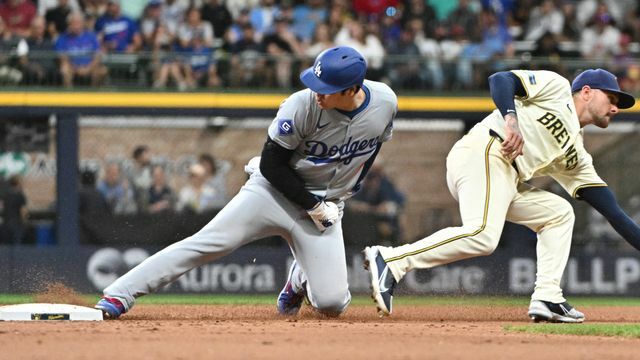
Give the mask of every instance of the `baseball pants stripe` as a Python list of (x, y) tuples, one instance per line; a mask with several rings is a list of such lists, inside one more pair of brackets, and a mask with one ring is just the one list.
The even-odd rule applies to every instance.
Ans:
[(414, 243), (393, 248), (381, 247), (380, 252), (396, 279), (400, 280), (411, 269), (429, 268), (476, 256), (487, 255), (494, 251), (499, 241), (509, 207), (517, 192), (517, 172), (501, 154), (499, 142), (486, 131), (472, 131), (456, 143), (447, 157), (447, 181), (450, 192), (458, 202), (463, 226), (442, 229), (425, 238)]
[(490, 186), (490, 173), (488, 157), (489, 157), (489, 151), (496, 138), (491, 138), (485, 149), (485, 176), (486, 180), (485, 184), (485, 198), (482, 224), (479, 229), (471, 233), (463, 234), (453, 237), (419, 250), (414, 251), (397, 256), (385, 259), (387, 263), (403, 259), (408, 256), (416, 255), (426, 251), (428, 251), (457, 240), (468, 237), (477, 235), (484, 230), (486, 226), (487, 216), (489, 205), (489, 200), (491, 191)]

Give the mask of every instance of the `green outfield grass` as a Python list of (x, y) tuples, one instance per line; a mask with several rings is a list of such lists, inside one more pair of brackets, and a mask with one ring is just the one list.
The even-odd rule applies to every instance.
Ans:
[[(274, 304), (277, 294), (248, 295), (228, 294), (154, 294), (140, 298), (137, 304), (224, 304), (237, 305), (248, 304), (253, 305)], [(461, 296), (435, 296), (429, 295), (421, 296), (399, 295), (394, 298), (395, 305), (451, 305), (514, 306), (527, 306), (529, 302), (529, 297), (502, 297), (469, 295)], [(572, 297), (571, 302), (574, 306), (640, 306), (640, 298), (600, 297)], [(33, 302), (36, 297), (28, 294), (0, 294), (0, 304), (2, 305)], [(371, 305), (371, 299), (364, 295), (357, 295), (353, 297), (352, 304), (357, 306), (366, 305)], [(99, 295), (82, 295), (83, 299), (90, 303), (99, 300)]]
[(524, 326), (516, 326), (508, 325), (503, 328), (507, 331), (540, 334), (557, 334), (568, 335), (591, 336), (603, 336), (612, 337), (616, 336), (634, 338), (640, 338), (640, 324), (533, 324)]

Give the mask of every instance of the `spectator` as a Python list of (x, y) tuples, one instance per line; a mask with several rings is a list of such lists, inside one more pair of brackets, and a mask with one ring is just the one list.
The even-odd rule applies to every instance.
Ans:
[(351, 20), (346, 22), (344, 26), (336, 36), (335, 41), (337, 46), (348, 46), (354, 48), (364, 56), (367, 61), (368, 67), (367, 77), (372, 80), (379, 80), (382, 76), (382, 67), (385, 54), (385, 50), (380, 40), (376, 35), (366, 33), (362, 23)]
[(83, 15), (77, 12), (69, 14), (68, 23), (68, 30), (57, 39), (55, 46), (60, 62), (60, 70), (63, 80), (64, 87), (72, 87), (75, 79), (90, 80), (92, 86), (97, 86), (101, 84), (107, 73), (107, 69), (101, 62), (101, 57), (100, 48), (97, 37), (93, 32), (85, 29), (85, 24)]
[(457, 66), (458, 78), (462, 83), (463, 88), (469, 88), (482, 86), (487, 77), (487, 73), (497, 71), (502, 69), (502, 65), (498, 60), (505, 57), (512, 57), (514, 53), (512, 39), (508, 31), (507, 26), (501, 23), (493, 10), (485, 9), (481, 13), (478, 32), (482, 35), (480, 42), (471, 43), (465, 46), (459, 58)]
[(443, 80), (446, 88), (456, 90), (461, 87), (460, 86), (461, 81), (457, 79), (464, 79), (463, 74), (459, 72), (457, 61), (466, 45), (470, 42), (466, 31), (462, 26), (455, 25), (449, 28), (449, 36), (440, 41), (440, 47), (442, 58)]
[(175, 51), (174, 40), (176, 29), (171, 30), (162, 19), (162, 4), (161, 0), (151, 0), (148, 4), (140, 21), (140, 26), (144, 49), (152, 53), (151, 63), (154, 74), (152, 76), (154, 80), (153, 87), (157, 89), (161, 89), (165, 88), (170, 77), (174, 81), (180, 90), (185, 90), (187, 87), (177, 59), (173, 52)]
[(407, 2), (405, 10), (402, 14), (401, 21), (403, 25), (403, 28), (407, 28), (409, 22), (416, 18), (421, 19), (423, 28), (421, 30), (426, 37), (431, 37), (438, 23), (435, 11), (425, 0), (411, 0)]
[(582, 28), (576, 19), (576, 8), (575, 4), (567, 1), (562, 3), (561, 9), (562, 13), (565, 20), (563, 26), (562, 32), (559, 40), (570, 41), (575, 41), (579, 40), (579, 35), (581, 34)]
[(251, 24), (245, 24), (243, 28), (242, 38), (233, 44), (231, 48), (230, 69), (230, 84), (233, 86), (259, 86), (265, 82), (265, 73), (266, 61), (262, 51), (262, 45), (255, 40), (255, 33)]
[(29, 0), (6, 0), (0, 4), (0, 16), (4, 21), (5, 26), (7, 27), (8, 31), (19, 37), (28, 37), (30, 25), (37, 12), (37, 10), (33, 3)]
[(401, 238), (401, 230), (399, 216), (404, 206), (405, 200), (404, 196), (394, 185), (384, 172), (381, 165), (380, 159), (378, 159), (364, 179), (360, 191), (354, 196), (349, 204), (349, 209), (353, 211), (369, 214), (376, 218), (377, 239), (382, 243), (391, 244)]
[(623, 24), (625, 12), (632, 12), (631, 6), (634, 6), (634, 0), (583, 0), (576, 2), (576, 18), (579, 25), (583, 28), (589, 26), (593, 19), (600, 12), (600, 8), (604, 7), (615, 23)]
[(232, 15), (233, 20), (237, 18), (241, 12), (253, 8), (257, 7), (259, 4), (259, 0), (234, 0), (230, 1), (226, 1), (226, 5)]
[[(108, 5), (106, 0), (80, 0), (80, 6), (83, 13), (87, 15), (87, 17), (95, 19), (103, 15), (106, 11)], [(93, 29), (93, 26), (88, 26), (88, 28)]]
[(560, 73), (566, 73), (565, 68), (561, 60), (562, 55), (556, 35), (548, 32), (541, 36), (536, 42), (535, 49), (530, 53), (533, 57), (542, 62), (539, 66), (532, 66), (532, 69), (545, 69)]
[(88, 169), (81, 171), (80, 176), (79, 207), (79, 212), (81, 219), (81, 224), (93, 222), (110, 213), (107, 203), (101, 192), (96, 189), (96, 175), (94, 171)]
[(153, 214), (166, 211), (171, 211), (175, 205), (175, 200), (173, 191), (167, 183), (165, 169), (160, 165), (154, 165), (152, 172), (152, 182), (148, 190), (148, 206), (146, 209), (147, 212)]
[(121, 172), (120, 165), (116, 163), (110, 163), (106, 165), (103, 179), (99, 181), (97, 188), (105, 200), (112, 214), (118, 215), (127, 214), (133, 214), (137, 212), (136, 204), (133, 191), (128, 181), (121, 176)]
[(8, 183), (9, 187), (2, 200), (3, 206), (3, 220), (7, 238), (14, 244), (19, 244), (23, 242), (26, 233), (27, 221), (29, 214), (27, 207), (27, 200), (22, 188), (22, 177), (19, 175), (14, 175), (9, 178)]
[(178, 39), (180, 50), (191, 48), (191, 41), (196, 37), (200, 39), (205, 47), (212, 48), (214, 39), (213, 29), (210, 23), (202, 21), (200, 10), (194, 7), (190, 7), (185, 14), (185, 22), (179, 25), (177, 35), (178, 33)]
[[(336, 46), (331, 36), (329, 26), (325, 23), (321, 23), (316, 26), (313, 39), (309, 47), (307, 47), (305, 51), (305, 55), (312, 61), (316, 57), (323, 51)], [(310, 66), (308, 62), (306, 66)]]
[(275, 0), (260, 0), (260, 5), (251, 9), (249, 15), (250, 21), (255, 31), (256, 40), (261, 41), (265, 34), (273, 30), (274, 19), (279, 10), (278, 6), (275, 4)]
[(587, 59), (596, 59), (600, 60), (613, 57), (620, 52), (620, 30), (615, 27), (612, 22), (613, 20), (609, 13), (607, 12), (605, 7), (601, 7), (594, 19), (592, 24), (583, 30), (580, 42), (580, 51), (582, 56)]
[[(352, 0), (352, 6), (353, 10), (357, 13), (362, 20), (367, 21), (376, 21), (384, 15), (386, 10), (390, 7), (395, 8), (398, 6), (399, 0), (380, 0), (376, 1), (364, 0)], [(427, 0), (422, 0), (423, 4)]]
[(205, 171), (206, 184), (210, 187), (215, 190), (215, 198), (216, 206), (221, 207), (227, 203), (229, 198), (226, 184), (227, 180), (227, 176), (231, 166), (227, 161), (221, 161), (217, 160), (210, 154), (203, 153), (198, 158), (198, 163), (204, 167)]
[(292, 31), (290, 26), (291, 20), (283, 15), (282, 13), (275, 18), (274, 31), (264, 36), (262, 45), (265, 50), (266, 54), (270, 56), (270, 64), (269, 69), (273, 69), (275, 73), (276, 83), (278, 87), (285, 88), (289, 88), (292, 86), (291, 77), (295, 58), (303, 55), (304, 51), (303, 46)]
[(244, 39), (244, 29), (248, 26), (246, 25), (251, 25), (249, 17), (249, 9), (242, 9), (237, 17), (235, 17), (233, 22), (225, 36), (225, 40), (226, 46), (230, 49), (240, 40)]
[(324, 23), (328, 17), (328, 11), (322, 0), (306, 0), (305, 2), (297, 4), (293, 9), (292, 20), (293, 20), (292, 31), (301, 42), (308, 46), (311, 42), (315, 34), (315, 30), (319, 24)]
[(95, 30), (101, 42), (103, 50), (107, 53), (112, 52), (118, 52), (133, 53), (141, 48), (142, 42), (137, 24), (129, 18), (121, 14), (121, 8), (118, 0), (109, 0), (106, 13), (97, 19), (95, 26)]
[(202, 19), (207, 22), (210, 23), (213, 28), (214, 37), (218, 39), (223, 39), (233, 22), (233, 17), (222, 0), (208, 0), (201, 8)]
[(31, 25), (31, 31), (29, 36), (26, 40), (25, 54), (19, 54), (19, 67), (23, 74), (23, 84), (36, 84), (53, 83), (58, 77), (57, 75), (58, 71), (56, 61), (52, 56), (54, 52), (54, 45), (50, 38), (45, 37), (45, 21), (42, 16), (35, 17)]
[[(70, 6), (73, 11), (81, 11), (81, 8), (79, 4), (78, 0), (68, 0), (64, 1), (58, 0), (37, 0), (37, 11), (38, 15), (46, 17), (46, 13), (55, 8), (60, 6), (64, 2)], [(61, 33), (65, 31), (60, 31)]]
[(470, 0), (459, 0), (457, 6), (449, 15), (445, 22), (449, 29), (450, 35), (454, 30), (452, 29), (458, 28), (454, 31), (458, 31), (462, 30), (462, 34), (466, 39), (470, 39), (476, 36), (478, 17), (478, 13), (474, 11), (470, 5)]
[[(410, 29), (403, 29), (399, 41), (388, 44), (389, 57), (387, 59), (390, 65), (388, 73), (391, 83), (391, 88), (416, 89), (421, 89), (423, 86), (423, 73), (421, 67), (420, 51), (416, 45), (416, 40), (415, 33)], [(398, 62), (390, 62), (394, 56), (400, 57)]]
[(632, 93), (636, 93), (640, 91), (640, 64), (639, 66), (634, 55), (631, 50), (631, 46), (632, 38), (630, 33), (623, 33), (620, 37), (620, 51), (614, 58), (612, 69), (612, 72), (618, 77), (621, 89)]
[[(72, 0), (57, 0), (55, 6), (47, 9), (45, 15), (47, 32), (50, 38), (54, 39), (67, 30), (67, 18), (72, 11), (78, 11), (79, 8), (76, 2)], [(39, 2), (39, 7), (42, 6), (43, 2)]]
[(222, 81), (218, 75), (217, 64), (213, 49), (205, 45), (205, 41), (201, 35), (196, 35), (190, 42), (190, 47), (187, 54), (187, 63), (183, 64), (186, 86), (191, 89), (205, 86), (210, 87), (217, 87), (222, 85)]
[[(422, 18), (416, 17), (408, 22), (408, 26), (415, 35), (415, 43), (419, 50), (421, 56), (425, 59), (424, 64), (424, 78), (433, 89), (440, 90), (444, 87), (444, 75), (442, 65), (441, 63), (442, 55), (440, 44), (436, 38), (437, 30), (432, 33), (434, 37), (427, 37), (422, 29), (426, 28), (422, 24)], [(445, 29), (440, 27), (437, 29)]]
[(172, 50), (173, 35), (172, 34), (162, 20), (162, 4), (161, 0), (151, 0), (145, 9), (142, 17), (140, 20), (140, 28), (143, 46), (144, 49), (156, 53), (160, 51), (168, 51)]
[(82, 243), (95, 243), (96, 236), (93, 234), (99, 234), (101, 231), (101, 223), (95, 219), (102, 219), (111, 214), (110, 210), (105, 199), (102, 195), (96, 188), (96, 174), (93, 170), (87, 169), (80, 172), (79, 205), (79, 215), (80, 237)]
[(9, 31), (6, 27), (2, 18), (0, 16), (0, 84), (9, 84), (14, 85), (19, 83), (22, 79), (22, 72), (17, 67), (15, 63), (13, 53), (17, 46), (20, 40), (21, 39)]
[(215, 202), (216, 197), (215, 190), (206, 184), (206, 173), (204, 167), (199, 164), (193, 164), (189, 169), (189, 184), (184, 187), (180, 190), (176, 207), (176, 211), (181, 212), (186, 211), (196, 213), (201, 213), (215, 208), (219, 205)]
[(354, 18), (351, 9), (347, 0), (332, 0), (330, 9), (329, 10), (328, 21), (327, 21), (332, 38), (335, 38), (335, 36), (343, 27), (346, 22)]
[(134, 148), (132, 155), (132, 166), (127, 169), (127, 179), (132, 188), (137, 208), (141, 209), (145, 208), (148, 201), (148, 190), (151, 185), (152, 181), (151, 153), (150, 148), (146, 145), (139, 145)]
[(171, 39), (175, 38), (177, 33), (178, 27), (184, 18), (185, 14), (185, 7), (181, 4), (175, 0), (164, 0), (162, 7), (162, 14), (161, 19), (164, 26), (168, 35)]
[(546, 33), (548, 32), (554, 35), (560, 35), (564, 27), (564, 16), (561, 10), (556, 7), (554, 0), (543, 0), (539, 6), (534, 7), (529, 18), (528, 28), (525, 36), (525, 40), (535, 41), (542, 37)]

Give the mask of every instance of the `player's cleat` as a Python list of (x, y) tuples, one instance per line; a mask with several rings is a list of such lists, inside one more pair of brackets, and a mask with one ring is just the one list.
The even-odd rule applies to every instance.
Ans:
[(277, 307), (279, 314), (287, 316), (292, 316), (297, 314), (302, 306), (302, 304), (306, 297), (306, 291), (303, 285), (303, 289), (295, 289), (292, 280), (293, 274), (297, 267), (296, 261), (293, 261), (289, 273), (286, 284), (279, 294), (277, 301)]
[(394, 277), (376, 246), (371, 247), (366, 247), (363, 252), (364, 254), (364, 263), (365, 269), (369, 271), (370, 275), (372, 292), (371, 296), (374, 300), (377, 306), (378, 313), (380, 316), (391, 315), (392, 309), (393, 291), (397, 283)]
[(122, 314), (126, 312), (126, 309), (122, 301), (113, 297), (103, 296), (94, 307), (102, 311), (104, 319), (115, 319), (119, 318)]
[(582, 323), (584, 320), (584, 314), (574, 308), (567, 302), (559, 303), (555, 303), (539, 300), (532, 300), (529, 307), (528, 316), (535, 322), (539, 322), (543, 321), (561, 323)]

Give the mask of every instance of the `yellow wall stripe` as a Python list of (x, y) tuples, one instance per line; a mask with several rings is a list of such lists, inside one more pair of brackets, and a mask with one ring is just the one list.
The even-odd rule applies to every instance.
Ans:
[[(188, 108), (241, 108), (276, 109), (288, 94), (242, 94), (208, 93), (155, 93), (133, 92), (62, 92), (0, 92), (0, 106), (101, 107), (137, 107)], [(491, 98), (427, 97), (399, 97), (399, 109), (405, 111), (454, 111), (461, 112), (484, 111), (491, 111), (494, 106)]]
[(485, 229), (488, 215), (490, 194), (490, 182), (489, 159), (489, 153), (491, 146), (496, 139), (497, 138), (492, 137), (485, 149), (485, 171), (486, 185), (485, 183), (486, 194), (484, 208), (483, 219), (481, 227), (472, 233), (462, 234), (442, 241), (422, 249), (417, 250), (394, 257), (385, 259), (387, 263), (403, 259), (407, 257), (419, 254), (436, 248), (454, 241), (460, 239), (477, 235)]
[[(221, 93), (208, 93), (124, 92), (69, 92), (62, 90), (58, 92), (45, 91), (41, 92), (33, 91), (16, 92), (10, 91), (0, 92), (0, 106), (69, 107), (96, 107), (125, 108), (131, 107), (142, 108), (201, 108), (276, 109), (289, 94)], [(398, 101), (400, 111), (467, 112), (486, 112), (491, 111), (496, 107), (490, 97), (437, 97), (399, 96)], [(624, 112), (640, 112), (640, 101), (632, 108)]]

